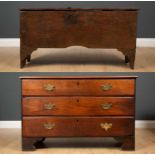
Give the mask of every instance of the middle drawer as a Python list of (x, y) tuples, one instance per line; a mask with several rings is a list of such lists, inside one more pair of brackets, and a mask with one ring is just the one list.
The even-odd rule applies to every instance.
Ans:
[(134, 98), (132, 97), (25, 97), (24, 96), (22, 104), (23, 103), (22, 107), (23, 115), (27, 116), (46, 115), (61, 115), (67, 116), (77, 115), (86, 116), (109, 115), (126, 115), (124, 116), (134, 115)]

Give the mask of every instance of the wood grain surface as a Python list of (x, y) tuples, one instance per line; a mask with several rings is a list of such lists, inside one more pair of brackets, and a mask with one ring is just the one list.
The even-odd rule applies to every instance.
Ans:
[(58, 10), (27, 10), (20, 11), (20, 41), (21, 45), (20, 50), (20, 67), (22, 68), (26, 63), (31, 61), (31, 53), (38, 48), (63, 48), (71, 46), (84, 46), (90, 48), (113, 48), (118, 49), (124, 54), (125, 58), (125, 62), (130, 64), (130, 66), (133, 70), (134, 67), (136, 40), (137, 14), (137, 10), (130, 9), (114, 10), (98, 9), (82, 10), (76, 9), (64, 10), (66, 9)]
[[(116, 97), (25, 97), (27, 98), (23, 98), (22, 104), (23, 114), (25, 116), (53, 116), (81, 116), (109, 116), (107, 115), (115, 116), (119, 115), (130, 116), (134, 115), (134, 98), (130, 97), (129, 98), (125, 97), (124, 98)], [(46, 106), (50, 105), (49, 106), (49, 107)], [(109, 109), (108, 107), (109, 104)]]
[[(91, 137), (102, 136), (106, 137), (119, 136), (123, 136), (132, 135), (134, 130), (134, 121), (133, 117), (67, 117), (69, 118), (63, 117), (50, 117), (46, 116), (48, 117), (23, 117), (23, 136), (26, 137), (67, 137), (69, 136), (74, 137), (79, 136), (84, 137), (93, 136)], [(100, 127), (101, 122), (102, 123), (112, 123), (112, 127), (108, 130), (106, 131)], [(44, 128), (44, 123), (51, 123), (55, 125), (53, 129), (48, 129)]]
[[(27, 95), (34, 96), (44, 96), (42, 95), (49, 96), (62, 96), (60, 95), (75, 96), (79, 95), (92, 96), (133, 96), (135, 92), (134, 93), (135, 80), (133, 79), (123, 79), (119, 80), (119, 79), (114, 80), (108, 79), (93, 80), (87, 79), (80, 79), (82, 80), (76, 79), (63, 80), (59, 79), (60, 80), (44, 79), (41, 80), (37, 79), (26, 79), (22, 81), (22, 87), (23, 87), (22, 91), (22, 95), (27, 96)], [(49, 84), (55, 87), (53, 91), (49, 91), (45, 90), (44, 86)], [(103, 91), (102, 86), (106, 86), (104, 85), (110, 85), (112, 89), (108, 90), (104, 90)]]

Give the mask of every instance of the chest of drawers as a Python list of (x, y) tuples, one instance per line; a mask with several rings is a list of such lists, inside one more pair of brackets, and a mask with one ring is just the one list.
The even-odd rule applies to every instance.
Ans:
[(134, 149), (135, 145), (134, 134), (135, 136), (135, 128), (134, 124), (135, 120), (135, 92), (136, 76), (110, 76), (112, 77), (104, 76), (75, 76), (71, 77), (67, 76), (47, 76), (35, 77), (31, 77), (21, 77), (22, 93), (22, 146), (23, 150), (30, 150), (34, 149), (37, 144), (42, 142), (45, 138), (50, 137), (113, 137), (122, 143), (122, 149), (127, 150)]
[(25, 66), (27, 60), (29, 63), (31, 58), (31, 53), (38, 48), (65, 48), (69, 46), (84, 46), (90, 48), (113, 48), (117, 49), (123, 53), (125, 57), (125, 62), (129, 64), (131, 68), (134, 68), (134, 64), (136, 48), (136, 38), (137, 16), (137, 9), (106, 9), (102, 8), (98, 9), (79, 9), (75, 8), (61, 9), (52, 9), (54, 8), (46, 9), (48, 8), (40, 9), (25, 9), (20, 9), (20, 39), (21, 43), (20, 52), (20, 64), (21, 68)]

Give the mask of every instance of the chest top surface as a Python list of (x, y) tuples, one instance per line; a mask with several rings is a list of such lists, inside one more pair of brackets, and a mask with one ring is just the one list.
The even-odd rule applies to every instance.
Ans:
[(56, 79), (54, 78), (59, 79), (135, 79), (139, 76), (21, 76), (20, 79)]
[(67, 8), (20, 8), (20, 11), (136, 11), (139, 9), (135, 8), (73, 8), (69, 7)]

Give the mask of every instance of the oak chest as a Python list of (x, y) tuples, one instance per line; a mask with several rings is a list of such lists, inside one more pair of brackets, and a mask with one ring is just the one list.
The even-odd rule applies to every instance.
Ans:
[(72, 76), (74, 77), (62, 76), (57, 77), (55, 76), (47, 76), (35, 77), (31, 77), (21, 77), (22, 93), (22, 146), (23, 150), (28, 150), (35, 149), (35, 147), (38, 143), (42, 143), (45, 138), (50, 137), (113, 137), (118, 140), (121, 144), (123, 150), (134, 149), (135, 145), (135, 124), (135, 92), (136, 76), (109, 76)]
[(137, 9), (106, 9), (102, 8), (98, 9), (77, 9), (79, 8), (56, 9), (52, 8), (36, 9), (25, 8), (20, 10), (20, 38), (21, 44), (20, 51), (20, 64), (21, 68), (24, 67), (27, 61), (30, 62), (31, 58), (31, 53), (38, 48), (65, 48), (69, 46), (84, 46), (90, 48), (113, 48), (117, 49), (123, 53), (125, 57), (125, 62), (129, 64), (131, 68), (134, 68), (134, 64), (136, 49), (136, 42), (137, 14)]

